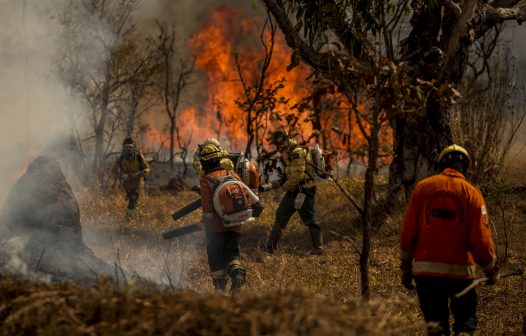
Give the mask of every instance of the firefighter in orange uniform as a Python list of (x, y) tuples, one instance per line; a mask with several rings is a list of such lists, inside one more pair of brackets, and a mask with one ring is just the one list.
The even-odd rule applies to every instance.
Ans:
[(213, 144), (207, 144), (202, 147), (199, 156), (204, 175), (200, 179), (200, 192), (202, 203), (203, 218), (201, 222), (205, 231), (206, 237), (206, 244), (209, 267), (212, 273), (213, 284), (216, 290), (224, 292), (229, 277), (231, 281), (231, 291), (233, 295), (245, 283), (245, 270), (241, 267), (240, 260), (240, 250), (239, 243), (242, 230), (241, 225), (226, 227), (217, 213), (214, 208), (213, 199), (213, 192), (210, 181), (216, 180), (229, 174), (233, 175), (236, 179), (240, 180), (239, 176), (233, 172), (222, 167), (221, 162), (224, 158), (224, 153), (220, 148)]
[(415, 283), (420, 306), (427, 324), (428, 335), (450, 335), (449, 316), (450, 310), (454, 317), (453, 332), (457, 335), (472, 335), (477, 327), (477, 319), (476, 315), (477, 297), (475, 289), (458, 298), (453, 297), (471, 283), (475, 277), (476, 264), (481, 266), (489, 279), (489, 284), (494, 284), (499, 276), (499, 270), (496, 264), (496, 257), (488, 220), (487, 208), (481, 192), (466, 180), (465, 175), (470, 163), (470, 157), (465, 149), (457, 145), (451, 145), (441, 152), (438, 159), (440, 173), (423, 180), (416, 185), (406, 211), (401, 239), (401, 255), (402, 285), (408, 289), (414, 289), (413, 278)]
[(135, 143), (131, 137), (127, 137), (123, 142), (121, 155), (117, 158), (113, 165), (112, 170), (113, 175), (119, 179), (125, 190), (128, 203), (126, 211), (126, 218), (129, 219), (136, 216), (137, 204), (139, 197), (139, 190), (141, 187), (142, 182), (146, 175), (150, 173), (150, 167), (143, 155), (140, 151), (136, 149)]

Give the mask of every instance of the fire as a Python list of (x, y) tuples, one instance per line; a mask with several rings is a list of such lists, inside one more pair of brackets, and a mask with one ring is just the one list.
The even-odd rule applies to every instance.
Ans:
[[(189, 43), (196, 58), (196, 65), (208, 76), (208, 100), (203, 108), (204, 115), (195, 119), (199, 123), (204, 122), (210, 132), (203, 134), (203, 138), (213, 136), (230, 139), (232, 148), (242, 149), (247, 140), (245, 116), (234, 101), (245, 96), (235, 63), (235, 52), (244, 60), (252, 60), (252, 64), (242, 64), (245, 78), (249, 84), (255, 79), (253, 73), (246, 68), (254, 69), (256, 65), (255, 61), (261, 58), (261, 48), (258, 28), (264, 26), (260, 19), (248, 18), (243, 18), (240, 12), (223, 9), (212, 12), (211, 17), (198, 33), (193, 36)], [(279, 93), (292, 100), (291, 104), (298, 103), (308, 94), (306, 79), (307, 72), (299, 67), (288, 73), (285, 69), (290, 59), (290, 50), (279, 36), (275, 42), (273, 57), (268, 73), (267, 83), (272, 83), (282, 78), (286, 79), (285, 88)], [(200, 125), (192, 124), (192, 129), (200, 129)], [(288, 106), (279, 106), (284, 110), (288, 110)], [(254, 24), (258, 20), (262, 24)]]
[[(244, 90), (238, 74), (235, 55), (239, 55), (244, 78), (249, 85), (256, 80), (255, 75), (257, 64), (263, 57), (263, 48), (260, 42), (260, 29), (264, 26), (261, 18), (245, 18), (241, 12), (227, 9), (218, 9), (210, 13), (210, 17), (197, 33), (187, 42), (194, 55), (197, 67), (207, 76), (207, 101), (179, 112), (177, 122), (182, 142), (192, 142), (189, 149), (193, 150), (197, 143), (209, 137), (215, 137), (228, 142), (231, 150), (243, 150), (247, 140), (246, 127), (246, 116), (236, 103), (236, 99), (245, 99)], [(291, 59), (291, 52), (279, 30), (275, 40), (274, 49), (266, 80), (267, 85), (285, 79), (284, 86), (278, 94), (289, 99), (289, 103), (274, 107), (283, 116), (291, 112), (299, 117), (299, 130), (304, 139), (308, 138), (313, 129), (311, 121), (306, 121), (309, 111), (299, 112), (290, 107), (301, 102), (303, 98), (309, 95), (309, 70), (298, 66), (289, 71), (285, 70)], [(322, 112), (322, 124), (329, 148), (343, 152), (349, 152), (349, 148), (365, 148), (366, 142), (355, 119), (354, 113), (350, 111), (348, 105), (342, 103), (338, 107)], [(169, 145), (168, 133), (152, 126), (153, 122), (149, 119), (150, 130), (148, 136), (150, 143)], [(389, 130), (381, 136), (381, 142), (391, 141), (392, 136)], [(274, 124), (269, 129), (273, 129), (279, 125)], [(269, 40), (268, 31), (264, 37)], [(365, 109), (362, 103), (359, 108)]]

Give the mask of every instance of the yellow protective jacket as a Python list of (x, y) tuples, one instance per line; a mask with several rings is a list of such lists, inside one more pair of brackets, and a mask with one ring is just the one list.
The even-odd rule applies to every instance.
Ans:
[(486, 271), (494, 267), (496, 258), (491, 232), (488, 222), (488, 215), (484, 199), (480, 191), (466, 180), (462, 174), (454, 169), (447, 168), (442, 172), (421, 181), (416, 185), (406, 211), (401, 239), (401, 269), (406, 272), (411, 272), (415, 275), (435, 276), (471, 279), (475, 277), (475, 263), (479, 264)]
[(286, 181), (282, 186), (285, 191), (290, 191), (299, 186), (306, 188), (314, 187), (314, 179), (315, 173), (312, 164), (312, 159), (308, 150), (298, 145), (296, 141), (289, 138), (287, 147), (281, 152), (285, 168), (285, 173)]
[(126, 158), (121, 155), (115, 161), (112, 168), (112, 172), (117, 178), (121, 178), (124, 188), (129, 192), (130, 190), (139, 188), (141, 184), (142, 180), (142, 176), (138, 174), (142, 169), (145, 173), (149, 173), (151, 170), (149, 165), (140, 151), (135, 150), (134, 154), (131, 156), (131, 160)]

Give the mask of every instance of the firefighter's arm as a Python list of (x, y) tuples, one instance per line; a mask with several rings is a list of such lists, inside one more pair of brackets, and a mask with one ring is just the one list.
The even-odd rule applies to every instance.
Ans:
[(142, 153), (139, 153), (139, 160), (144, 174), (147, 174), (151, 172), (151, 170), (150, 166), (144, 157)]
[(491, 273), (494, 269), (496, 265), (496, 256), (491, 231), (489, 224), (489, 217), (484, 200), (479, 191), (474, 196), (474, 206), (470, 217), (471, 221), (470, 238), (471, 251), (476, 263), (482, 267), (486, 273)]
[(306, 150), (300, 147), (295, 148), (291, 154), (289, 167), (286, 167), (286, 180), (282, 187), (285, 191), (289, 191), (294, 189), (304, 178), (306, 167)]
[(202, 219), (201, 223), (202, 225), (201, 229), (208, 223), (212, 223), (214, 218), (214, 213), (215, 213), (213, 205), (213, 194), (210, 186), (207, 180), (203, 176), (200, 179), (200, 191), (202, 207)]
[(415, 254), (416, 245), (418, 236), (418, 227), (419, 211), (421, 207), (420, 202), (420, 194), (418, 184), (414, 190), (405, 213), (401, 238), (400, 249), (401, 247), (400, 256), (401, 263), (400, 267), (404, 273), (411, 273), (412, 269), (412, 264)]
[(111, 171), (112, 175), (116, 178), (119, 178), (120, 176), (120, 157), (118, 157), (114, 162), (112, 166)]

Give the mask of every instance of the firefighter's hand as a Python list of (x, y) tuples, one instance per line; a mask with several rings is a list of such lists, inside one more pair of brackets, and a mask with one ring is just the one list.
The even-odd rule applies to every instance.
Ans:
[(413, 283), (413, 277), (411, 273), (407, 272), (402, 272), (402, 275), (401, 282), (403, 286), (404, 287), (409, 290), (414, 290), (415, 288), (415, 287)]
[(200, 193), (201, 189), (201, 187), (196, 185), (195, 185), (191, 187), (191, 189), (193, 192)]
[(500, 270), (498, 266), (494, 266), (493, 268), (487, 271), (485, 271), (486, 276), (488, 279), (486, 282), (487, 285), (495, 285), (500, 278)]

